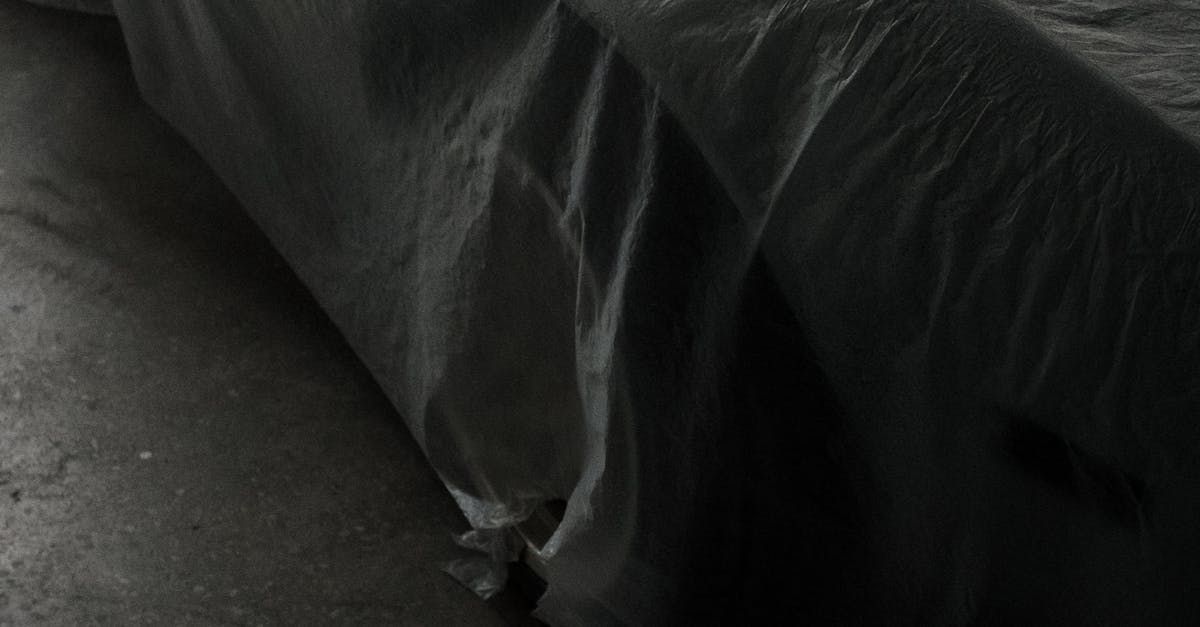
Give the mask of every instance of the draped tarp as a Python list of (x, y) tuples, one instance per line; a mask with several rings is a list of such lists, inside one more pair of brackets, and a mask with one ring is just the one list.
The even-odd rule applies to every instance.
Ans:
[(208, 159), (311, 289), (387, 391), (486, 546), (547, 502), (566, 501), (562, 522), (540, 550), (550, 584), (539, 613), (559, 624), (739, 621), (770, 617), (821, 622), (956, 623), (968, 622), (1185, 623), (1200, 618), (1200, 549), (1193, 537), (1200, 521), (1200, 170), (1192, 47), (1165, 48), (1133, 65), (1088, 46), (1118, 26), (1136, 38), (1138, 18), (1180, 35), (1197, 32), (1197, 10), (1184, 3), (1141, 3), (1174, 19), (1132, 8), (1126, 18), (1083, 24), (1054, 2), (858, 0), (664, 0), (151, 1), (116, 1), (143, 94)]

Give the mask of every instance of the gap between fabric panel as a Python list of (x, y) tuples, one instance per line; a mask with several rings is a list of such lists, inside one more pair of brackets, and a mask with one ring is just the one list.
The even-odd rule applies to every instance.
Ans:
[(56, 9), (75, 11), (99, 15), (116, 15), (111, 0), (25, 0), (33, 4)]

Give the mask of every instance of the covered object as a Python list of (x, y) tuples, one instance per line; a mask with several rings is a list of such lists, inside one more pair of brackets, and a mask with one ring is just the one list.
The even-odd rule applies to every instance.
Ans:
[[(206, 156), (317, 297), (386, 390), (476, 531), (468, 538), (503, 562), (508, 530), (565, 502), (552, 536), (531, 540), (549, 583), (538, 614), (553, 624), (736, 622), (767, 618), (810, 623), (960, 624), (965, 623), (1196, 624), (1200, 617), (1200, 16), (1195, 2), (1094, 0), (363, 0), (359, 1), (115, 0), (143, 95)], [(483, 592), (500, 578), (486, 570), (473, 583)]]

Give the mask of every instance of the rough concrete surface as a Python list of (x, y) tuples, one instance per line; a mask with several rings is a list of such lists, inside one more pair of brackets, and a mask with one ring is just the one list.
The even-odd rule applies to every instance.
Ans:
[(53, 624), (259, 625), (263, 624), (501, 624), (520, 614), (511, 598), (487, 605), (440, 572), (440, 563), (460, 555), (449, 534), (466, 525), (385, 399), (320, 311), (204, 164), (137, 96), (116, 21), (0, 1), (0, 587), (0, 625)]

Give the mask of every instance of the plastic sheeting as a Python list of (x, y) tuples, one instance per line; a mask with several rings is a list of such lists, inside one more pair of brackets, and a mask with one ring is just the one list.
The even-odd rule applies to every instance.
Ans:
[(1004, 0), (1004, 4), (1033, 21), (1061, 44), (1101, 69), (1163, 118), (1195, 138), (1200, 138), (1200, 6), (1188, 0)]
[[(538, 613), (555, 624), (741, 621), (768, 617), (825, 622), (958, 623), (968, 622), (1187, 623), (1199, 619), (1200, 550), (1193, 536), (1200, 519), (1200, 262), (1200, 163), (1189, 69), (1166, 51), (1125, 74), (1078, 55), (1088, 37), (1104, 39), (1105, 23), (1082, 27), (1083, 39), (1056, 35), (1053, 17), (1030, 2), (858, 0), (590, 0), (283, 2), (117, 0), (143, 94), (208, 158), (320, 300), (387, 391), (475, 529), (469, 542), (504, 556), (503, 533), (548, 501), (566, 501), (562, 523), (540, 549), (550, 585)], [(1173, 33), (1195, 32), (1197, 10), (1186, 3), (1150, 3), (1175, 15)]]

